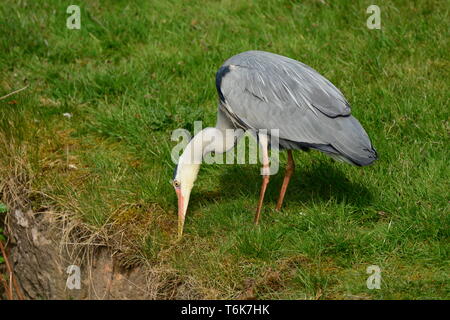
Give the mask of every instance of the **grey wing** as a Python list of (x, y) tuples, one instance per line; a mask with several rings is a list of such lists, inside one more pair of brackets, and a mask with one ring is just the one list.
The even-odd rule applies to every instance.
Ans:
[(359, 165), (368, 165), (376, 159), (376, 154), (366, 133), (357, 120), (350, 115), (351, 111), (350, 106), (340, 91), (330, 82), (311, 68), (293, 59), (265, 52), (255, 51), (249, 51), (235, 56), (226, 61), (217, 74), (216, 81), (218, 92), (227, 113), (235, 122), (239, 122), (243, 127), (251, 129), (278, 129), (280, 139), (321, 150), (327, 153), (343, 157), (353, 163)]

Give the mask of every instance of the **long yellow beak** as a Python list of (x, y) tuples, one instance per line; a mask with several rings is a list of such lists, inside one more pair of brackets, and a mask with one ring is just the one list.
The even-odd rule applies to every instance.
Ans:
[(181, 239), (183, 232), (185, 218), (184, 199), (180, 189), (176, 189), (176, 193), (178, 198), (178, 239)]

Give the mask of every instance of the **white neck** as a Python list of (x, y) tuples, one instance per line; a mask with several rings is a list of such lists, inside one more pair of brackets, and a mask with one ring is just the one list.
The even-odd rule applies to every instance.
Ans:
[(234, 146), (235, 138), (231, 131), (230, 133), (224, 131), (216, 128), (210, 127), (204, 129), (194, 136), (190, 142), (189, 142), (179, 160), (179, 164), (201, 164), (204, 156), (208, 153), (212, 152), (219, 153), (223, 153), (225, 152)]
[(196, 179), (200, 166), (205, 155), (213, 151), (218, 154), (223, 153), (230, 149), (234, 146), (235, 137), (231, 132), (226, 134), (225, 130), (221, 130), (217, 128), (210, 127), (204, 129), (194, 136), (188, 144), (179, 159), (178, 163), (177, 176), (182, 183), (187, 187), (192, 188), (193, 184)]

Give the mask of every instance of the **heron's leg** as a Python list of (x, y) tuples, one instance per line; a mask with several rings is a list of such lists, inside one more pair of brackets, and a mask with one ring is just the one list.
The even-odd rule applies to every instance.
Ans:
[(289, 150), (287, 151), (288, 155), (286, 170), (285, 175), (281, 189), (279, 198), (276, 206), (276, 210), (280, 210), (282, 206), (285, 194), (292, 175), (294, 171), (295, 167), (295, 163), (292, 156), (292, 152), (293, 151)]
[(254, 222), (256, 224), (260, 223), (259, 222), (260, 214), (262, 207), (265, 193), (270, 177), (269, 159), (268, 152), (268, 141), (267, 136), (263, 135), (259, 135), (259, 138), (262, 151), (262, 157), (263, 167), (261, 171), (263, 178), (261, 188), (260, 195), (256, 212)]

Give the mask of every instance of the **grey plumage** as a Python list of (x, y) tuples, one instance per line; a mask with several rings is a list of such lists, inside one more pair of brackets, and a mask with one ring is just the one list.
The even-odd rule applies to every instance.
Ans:
[(219, 110), (228, 117), (236, 127), (255, 130), (266, 129), (279, 129), (279, 140), (281, 148), (292, 149), (317, 149), (339, 160), (343, 160), (359, 166), (369, 165), (377, 159), (377, 154), (371, 143), (367, 134), (356, 118), (351, 115), (351, 107), (341, 92), (329, 81), (312, 68), (298, 61), (282, 56), (271, 53), (259, 51), (249, 51), (234, 56), (227, 60), (216, 74), (216, 84), (220, 100)]

